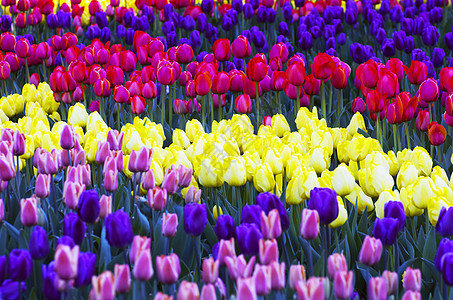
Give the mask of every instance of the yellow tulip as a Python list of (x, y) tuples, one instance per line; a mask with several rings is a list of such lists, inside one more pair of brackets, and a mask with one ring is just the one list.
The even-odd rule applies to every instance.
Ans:
[(225, 170), (224, 179), (227, 184), (231, 186), (241, 186), (245, 184), (247, 180), (247, 175), (244, 158), (240, 157), (230, 157), (225, 160), (223, 169)]
[(88, 114), (85, 108), (82, 104), (78, 103), (76, 103), (76, 104), (70, 107), (68, 113), (68, 124), (72, 125), (76, 125), (81, 127), (85, 127), (87, 123), (88, 115)]
[[(88, 132), (87, 132), (85, 136), (84, 149), (86, 153), (86, 158), (88, 163), (92, 163), (95, 162), (95, 158), (97, 150), (97, 147), (98, 141), (94, 132), (90, 131)], [(126, 164), (126, 162), (123, 163)]]
[(277, 137), (283, 137), (283, 136), (285, 133), (290, 131), (290, 128), (288, 123), (285, 117), (281, 114), (276, 114), (272, 116), (271, 123), (271, 127), (272, 129), (275, 133)]
[(347, 126), (347, 130), (349, 134), (349, 135), (354, 136), (354, 134), (356, 134), (359, 128), (366, 132), (366, 128), (364, 120), (362, 115), (358, 112), (356, 112), (351, 119), (349, 125)]
[(448, 207), (453, 206), (453, 202), (452, 204), (446, 197), (431, 197), (428, 201), (428, 208), (427, 206), (428, 215), (430, 222), (433, 226), (436, 226), (441, 208), (445, 206), (448, 210)]
[(412, 152), (410, 157), (410, 161), (412, 161), (417, 169), (419, 170), (419, 175), (422, 176), (428, 176), (431, 174), (433, 162), (432, 159), (429, 154), (424, 148), (420, 147), (416, 147)]
[(397, 158), (394, 152), (393, 151), (389, 151), (386, 156), (389, 166), (389, 172), (391, 176), (395, 176), (398, 174), (400, 166)]
[(358, 171), (359, 183), (365, 193), (366, 194), (371, 197), (378, 197), (381, 192), (387, 190), (392, 190), (394, 183), (393, 178), (383, 166), (379, 165), (375, 165), (368, 168), (363, 168)]
[(298, 175), (299, 172), (301, 172), (301, 161), (303, 161), (303, 159), (302, 155), (298, 154), (295, 154), (291, 156), (287, 162), (285, 170), (286, 170), (286, 176), (288, 180), (289, 180)]
[(136, 130), (131, 128), (131, 129), (126, 132), (123, 138), (123, 143), (122, 150), (125, 155), (129, 155), (133, 150), (137, 151), (143, 147), (145, 146), (139, 134)]
[(245, 166), (247, 178), (247, 181), (251, 182), (255, 173), (256, 167), (261, 164), (261, 160), (259, 156), (256, 152), (246, 152), (242, 157), (244, 158), (245, 162)]
[(337, 149), (337, 155), (339, 162), (348, 163), (350, 162), (349, 151), (350, 140), (346, 140), (339, 143), (338, 142)]
[(99, 132), (100, 131), (108, 131), (108, 127), (100, 115), (96, 110), (95, 112), (91, 113), (88, 117), (86, 125), (86, 130), (89, 131)]
[(11, 97), (7, 96), (9, 97), (4, 97), (0, 98), (0, 109), (4, 112), (6, 116), (11, 117), (12, 117), (16, 114), (15, 111), (14, 101)]
[(37, 100), (37, 101), (42, 107), (42, 103), (46, 95), (49, 91), (53, 93), (51, 89), (49, 84), (45, 82), (42, 82), (38, 85), (37, 90), (39, 97)]
[(196, 137), (197, 137), (202, 134), (204, 134), (204, 130), (202, 125), (197, 119), (193, 119), (186, 122), (185, 131), (188, 138), (191, 143), (193, 143)]
[(275, 175), (279, 174), (283, 172), (283, 163), (279, 153), (276, 148), (272, 148), (265, 151), (263, 157), (263, 161), (269, 165), (274, 175)]
[(53, 149), (57, 149), (61, 150), (60, 141), (60, 137), (57, 133), (53, 133), (49, 131), (45, 132), (42, 132), (42, 135), (40, 139), (40, 143), (39, 146), (45, 149), (50, 153)]
[(223, 215), (223, 212), (221, 207), (219, 206), (217, 209), (217, 205), (214, 205), (213, 210), (213, 214), (215, 221), (217, 221), (218, 215), (219, 213), (219, 215)]
[(361, 161), (365, 159), (365, 158), (368, 154), (370, 149), (371, 139), (363, 137), (364, 136), (359, 135), (355, 135), (351, 140), (349, 143), (348, 148), (348, 154), (350, 159), (356, 161)]
[(413, 192), (413, 196), (412, 194), (413, 201), (415, 206), (420, 209), (424, 209), (427, 208), (428, 203), (428, 199), (436, 195), (434, 191), (435, 187), (434, 183), (431, 178), (427, 177), (420, 177), (412, 184)]
[(413, 183), (417, 180), (418, 176), (418, 171), (417, 169), (411, 161), (406, 161), (408, 162), (404, 162), (399, 171), (397, 178), (397, 186), (399, 190), (403, 187)]
[(407, 187), (403, 187), (400, 192), (400, 199), (404, 206), (406, 216), (411, 216), (409, 217), (418, 216), (424, 213), (424, 209), (421, 209), (416, 206), (415, 206), (413, 198), (414, 194), (413, 185), (408, 185)]
[(337, 149), (339, 144), (349, 139), (348, 132), (346, 128), (331, 128), (330, 131), (333, 141), (333, 148), (336, 149)]
[(337, 195), (344, 196), (348, 195), (349, 194), (354, 190), (355, 186), (355, 180), (351, 172), (347, 166), (345, 165), (347, 164), (342, 163), (333, 171), (332, 182), (333, 189), (336, 191)]
[(329, 157), (333, 154), (333, 140), (331, 135), (329, 131), (325, 131), (320, 130), (313, 132), (311, 135), (311, 143), (310, 147), (313, 149), (314, 148), (322, 148), (326, 149)]
[(321, 174), (323, 170), (331, 168), (330, 167), (331, 159), (327, 149), (325, 148), (312, 148), (308, 153), (307, 160), (308, 166), (313, 167), (317, 174)]
[(337, 228), (343, 225), (344, 225), (347, 220), (348, 214), (344, 205), (342, 198), (339, 196), (337, 196), (338, 205), (339, 209), (339, 213), (336, 219), (329, 224), (329, 228)]
[(259, 193), (272, 191), (275, 185), (275, 178), (270, 166), (266, 163), (262, 163), (256, 167), (255, 172), (253, 178), (254, 185), (256, 189)]
[(310, 196), (310, 191), (314, 188), (319, 186), (319, 181), (317, 176), (314, 170), (303, 167), (300, 173), (295, 177), (294, 177), (289, 181), (286, 192), (287, 194), (286, 202), (291, 205), (296, 205), (301, 203), (303, 199), (308, 199)]
[(35, 146), (35, 144), (33, 136), (26, 134), (25, 135), (25, 153), (20, 157), (23, 159), (29, 159), (33, 157), (36, 149)]
[(54, 96), (52, 91), (47, 91), (43, 98), (42, 99), (41, 103), (40, 103), (43, 109), (46, 113), (50, 114), (58, 110), (60, 103), (56, 101), (55, 100)]
[(318, 178), (319, 186), (320, 187), (324, 187), (328, 188), (333, 189), (332, 183), (333, 171), (325, 170), (320, 174), (322, 175)]
[(0, 109), (0, 124), (3, 124), (9, 121), (9, 119), (7, 115)]
[(358, 207), (358, 211), (360, 214), (367, 210), (367, 212), (370, 212), (374, 210), (374, 205), (372, 199), (364, 193), (361, 187), (357, 184), (355, 184), (355, 186), (354, 190), (350, 194), (346, 196), (346, 199), (355, 206), (357, 205)]
[(22, 95), (27, 103), (31, 102), (35, 102), (38, 101), (39, 97), (39, 95), (36, 87), (33, 84), (25, 83), (22, 89)]
[(222, 171), (219, 167), (219, 163), (214, 162), (211, 158), (204, 158), (201, 162), (197, 176), (198, 176), (198, 180), (201, 185), (205, 187), (218, 187), (222, 185), (224, 180)]
[(448, 187), (449, 185), (449, 180), (447, 175), (444, 169), (443, 169), (439, 166), (435, 166), (432, 171), (430, 175), (434, 182), (437, 187)]

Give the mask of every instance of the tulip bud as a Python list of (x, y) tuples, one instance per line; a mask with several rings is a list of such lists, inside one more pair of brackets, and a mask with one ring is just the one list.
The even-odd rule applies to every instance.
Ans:
[(422, 299), (421, 294), (419, 291), (416, 291), (406, 290), (402, 297), (402, 300), (420, 300)]
[(24, 154), (25, 152), (25, 135), (18, 132), (20, 131), (16, 130), (14, 133), (13, 153), (13, 155), (18, 156), (20, 156)]
[(44, 198), (48, 197), (50, 193), (51, 175), (49, 174), (38, 174), (35, 185), (35, 193), (38, 198)]
[(269, 264), (273, 261), (277, 261), (278, 262), (279, 253), (278, 252), (278, 247), (277, 243), (275, 239), (271, 240), (267, 240), (261, 239), (259, 242), (259, 254), (260, 262), (265, 265)]
[(104, 218), (109, 215), (112, 211), (112, 196), (102, 195), (99, 201), (100, 207), (99, 217), (102, 218)]
[(79, 251), (79, 246), (75, 246), (71, 249), (68, 245), (61, 244), (57, 246), (55, 253), (55, 269), (58, 277), (64, 280), (70, 280), (75, 278), (77, 274), (78, 261)]
[(115, 168), (114, 170), (107, 170), (104, 175), (104, 188), (109, 192), (113, 192), (117, 190), (118, 186), (118, 172)]
[(168, 237), (166, 238), (174, 237), (177, 231), (178, 222), (178, 218), (176, 214), (167, 213), (163, 213), (162, 218), (162, 235)]
[(201, 195), (201, 190), (194, 186), (191, 186), (187, 191), (185, 198), (185, 202), (186, 204), (194, 202), (194, 203), (198, 203), (200, 199)]
[(206, 300), (215, 299), (216, 297), (216, 287), (212, 284), (205, 284), (202, 289), (201, 294), (199, 299), (202, 300)]
[(405, 271), (403, 275), (403, 286), (405, 290), (420, 291), (421, 289), (421, 271), (418, 269), (413, 269), (409, 266)]
[(382, 242), (378, 239), (368, 236), (366, 236), (363, 242), (361, 249), (359, 253), (359, 261), (364, 264), (371, 266), (374, 265), (379, 262), (382, 252)]
[(235, 105), (236, 110), (240, 113), (250, 113), (252, 109), (252, 105), (250, 97), (248, 94), (242, 94), (244, 95), (240, 95), (236, 98), (234, 103)]
[(177, 169), (179, 181), (178, 180), (179, 185), (181, 188), (185, 188), (189, 186), (191, 182), (193, 170), (192, 168), (188, 168), (181, 164)]
[(440, 124), (436, 122), (430, 122), (428, 126), (428, 135), (430, 144), (436, 146), (443, 144), (445, 141), (447, 133), (445, 127)]
[(115, 282), (114, 277), (111, 271), (105, 271), (98, 276), (92, 276), (92, 284), (93, 288), (90, 295), (92, 299), (98, 299), (113, 300), (115, 297)]
[(179, 276), (181, 271), (180, 263), (178, 255), (173, 253), (167, 256), (163, 255), (156, 257), (156, 265), (158, 278), (161, 283), (166, 284), (172, 284), (178, 281)]
[(62, 130), (60, 136), (60, 144), (63, 149), (68, 150), (74, 148), (75, 144), (75, 135), (73, 127), (69, 125), (65, 125)]
[(318, 236), (319, 232), (319, 216), (317, 210), (303, 209), (301, 221), (300, 233), (303, 238), (307, 240), (311, 240), (314, 239)]
[(286, 271), (285, 264), (283, 261), (280, 265), (278, 262), (274, 261), (270, 264), (271, 274), (271, 286), (272, 290), (281, 290), (285, 288), (286, 282), (286, 277), (285, 279)]
[(346, 259), (344, 255), (336, 253), (331, 255), (328, 258), (328, 271), (329, 275), (331, 278), (335, 278), (335, 273), (341, 271), (348, 271), (348, 269)]
[(230, 257), (234, 257), (237, 255), (236, 254), (234, 246), (234, 239), (233, 237), (228, 240), (225, 240), (221, 239), (220, 242), (217, 257), (217, 259), (222, 267), (224, 265), (226, 264), (226, 258)]
[(386, 283), (387, 291), (387, 295), (389, 296), (394, 294), (397, 292), (398, 282), (398, 274), (395, 272), (391, 272), (387, 270), (382, 273), (382, 277), (383, 277)]
[(204, 283), (207, 284), (213, 284), (217, 281), (219, 270), (219, 261), (215, 260), (211, 257), (203, 260), (202, 273), (202, 278)]
[(150, 250), (151, 244), (151, 239), (149, 238), (136, 235), (137, 236), (134, 236), (132, 244), (129, 255), (131, 263), (131, 264), (135, 264), (136, 258), (139, 251), (144, 250)]
[(151, 208), (157, 211), (160, 211), (164, 209), (166, 205), (167, 199), (167, 190), (163, 189), (159, 187), (155, 187), (155, 188), (148, 190), (148, 203)]
[(239, 300), (256, 300), (257, 298), (257, 293), (255, 281), (253, 277), (248, 277), (250, 278), (239, 278), (237, 281), (237, 292), (236, 299)]
[(170, 195), (174, 194), (178, 191), (179, 187), (179, 176), (178, 172), (174, 166), (171, 166), (173, 167), (168, 168), (165, 173), (163, 179), (161, 187), (169, 193)]
[(144, 172), (148, 171), (150, 167), (150, 163), (152, 155), (152, 150), (148, 148), (144, 147), (141, 148), (141, 149), (137, 151), (133, 150), (129, 158), (129, 162), (128, 167), (130, 171), (135, 173), (140, 172)]
[(177, 299), (185, 299), (189, 300), (194, 299), (199, 299), (199, 295), (200, 296), (197, 284), (193, 282), (189, 282), (185, 280), (183, 281), (182, 281), (179, 287), (177, 295)]
[(266, 266), (256, 265), (255, 268), (253, 276), (255, 283), (257, 294), (261, 296), (266, 295), (270, 292), (271, 288), (271, 273), (270, 266)]
[(38, 216), (37, 199), (34, 197), (30, 197), (32, 198), (21, 199), (20, 204), (20, 215), (21, 223), (25, 226), (33, 226), (37, 224), (38, 222)]
[(66, 181), (64, 185), (63, 192), (63, 202), (71, 209), (76, 210), (78, 205), (79, 199), (83, 191), (85, 191), (85, 184), (81, 184), (72, 182), (70, 181)]
[(282, 231), (279, 212), (277, 209), (274, 209), (269, 212), (267, 216), (266, 215), (264, 211), (261, 212), (261, 230), (263, 234), (263, 237), (267, 239), (275, 239), (279, 237), (281, 235)]
[(299, 299), (324, 299), (325, 297), (325, 293), (323, 281), (318, 279), (319, 278), (312, 277), (306, 281), (298, 281), (296, 284), (296, 289)]
[(289, 273), (289, 284), (291, 289), (295, 290), (296, 288), (297, 282), (306, 280), (306, 276), (305, 267), (302, 265), (291, 265)]
[(334, 280), (334, 294), (336, 298), (341, 299), (350, 299), (353, 291), (353, 287), (354, 273), (351, 271), (346, 271), (340, 270), (335, 273)]
[(142, 184), (143, 189), (148, 190), (153, 189), (155, 186), (154, 171), (155, 170), (151, 169), (144, 173)]
[(429, 125), (429, 112), (424, 110), (423, 110), (419, 112), (416, 118), (416, 126), (417, 130), (422, 131), (428, 131)]
[(125, 293), (129, 292), (131, 285), (131, 283), (130, 270), (128, 265), (121, 265), (115, 264), (114, 270), (115, 284), (115, 289), (117, 293)]
[(372, 277), (370, 280), (369, 278), (367, 292), (368, 299), (375, 300), (387, 299), (387, 289), (386, 284), (384, 279), (380, 277)]
[(0, 179), (4, 181), (8, 181), (15, 177), (16, 176), (16, 172), (14, 166), (13, 159), (11, 153), (8, 155), (0, 154)]

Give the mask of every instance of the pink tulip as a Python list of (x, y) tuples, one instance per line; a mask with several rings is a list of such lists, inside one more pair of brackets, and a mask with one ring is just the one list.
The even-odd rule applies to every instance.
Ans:
[(157, 211), (160, 211), (164, 209), (166, 205), (167, 199), (167, 190), (163, 189), (159, 187), (155, 187), (155, 188), (148, 190), (148, 203), (151, 208)]
[(335, 253), (328, 257), (328, 272), (331, 279), (335, 278), (335, 273), (339, 271), (347, 271), (348, 269), (347, 262), (345, 257), (343, 254)]
[(302, 214), (300, 229), (300, 233), (303, 238), (307, 240), (312, 240), (318, 237), (320, 224), (319, 215), (317, 211), (308, 209), (303, 209)]
[(177, 295), (177, 300), (198, 300), (199, 298), (199, 290), (197, 284), (193, 282), (189, 282), (185, 280), (183, 281), (182, 281), (179, 287)]
[(186, 204), (194, 202), (194, 203), (198, 203), (199, 200), (201, 196), (201, 190), (194, 186), (190, 186), (186, 194), (185, 201)]
[(202, 271), (202, 278), (204, 283), (207, 284), (211, 284), (215, 283), (218, 277), (219, 273), (219, 262), (217, 259), (216, 261), (211, 257), (203, 260)]
[(49, 196), (50, 192), (51, 177), (53, 177), (49, 174), (38, 174), (35, 185), (35, 193), (38, 198), (45, 198)]
[(238, 278), (237, 283), (237, 294), (236, 299), (239, 300), (257, 300), (257, 293), (255, 285), (255, 281), (253, 277), (249, 277), (247, 278)]
[(177, 282), (181, 271), (180, 262), (178, 255), (174, 253), (168, 256), (162, 255), (156, 257), (156, 265), (158, 278), (161, 283), (166, 284), (172, 284)]
[(286, 276), (285, 278), (286, 272), (285, 264), (283, 261), (280, 265), (278, 262), (274, 261), (270, 263), (271, 275), (271, 284), (272, 290), (280, 290), (285, 288), (286, 282)]
[(152, 150), (148, 148), (144, 147), (141, 148), (141, 149), (137, 151), (133, 150), (129, 158), (129, 163), (128, 167), (130, 171), (135, 173), (140, 172), (144, 172), (149, 171), (152, 154)]
[(104, 175), (104, 188), (109, 192), (113, 192), (117, 190), (118, 188), (118, 172), (115, 168), (115, 170), (107, 170)]
[(305, 281), (306, 279), (306, 274), (305, 267), (302, 265), (291, 265), (289, 275), (289, 284), (291, 289), (296, 289), (297, 282), (300, 281)]
[(71, 249), (69, 245), (61, 244), (57, 246), (55, 254), (55, 270), (59, 278), (67, 281), (75, 278), (77, 274), (78, 266), (79, 246), (77, 245)]
[(37, 225), (38, 221), (38, 216), (37, 199), (34, 197), (29, 198), (21, 199), (20, 204), (20, 215), (21, 223), (25, 226), (32, 226)]
[(144, 173), (142, 184), (143, 189), (148, 190), (153, 189), (155, 186), (155, 182), (154, 171), (155, 170), (151, 169)]
[(96, 153), (95, 158), (96, 163), (101, 164), (103, 164), (110, 153), (110, 148), (109, 143), (99, 141), (97, 144), (97, 149)]
[(223, 240), (223, 239), (220, 241), (218, 253), (217, 258), (221, 266), (225, 265), (225, 258), (228, 257), (232, 257), (236, 256), (234, 238), (229, 239), (231, 240)]
[(122, 145), (124, 134), (124, 132), (121, 132), (121, 133), (116, 130), (110, 130), (107, 135), (107, 143), (109, 144), (109, 148), (112, 150), (120, 150), (122, 149)]
[(151, 279), (154, 273), (153, 267), (152, 266), (152, 262), (151, 253), (149, 249), (140, 249), (137, 253), (135, 257), (135, 263), (133, 271), (134, 278), (141, 281), (147, 281)]
[(264, 238), (269, 239), (275, 239), (279, 237), (282, 233), (281, 223), (280, 218), (279, 211), (276, 209), (274, 209), (269, 212), (267, 216), (266, 215), (263, 210), (261, 213), (261, 230)]
[(367, 287), (368, 292), (367, 293), (368, 299), (373, 300), (383, 300), (387, 299), (387, 289), (385, 280), (381, 277), (372, 277), (368, 282), (368, 289)]
[(378, 263), (381, 257), (382, 251), (382, 243), (379, 239), (373, 238), (375, 237), (366, 236), (363, 242), (361, 249), (359, 253), (359, 261), (362, 263), (370, 266), (375, 264)]
[(179, 180), (179, 184), (181, 188), (185, 188), (189, 186), (191, 182), (193, 171), (193, 169), (191, 168), (185, 167), (185, 166), (181, 164), (177, 169)]
[(298, 281), (296, 284), (296, 289), (298, 297), (298, 299), (303, 300), (313, 300), (324, 299), (325, 295), (323, 283), (323, 281), (313, 277), (305, 281)]
[(348, 271), (338, 270), (335, 272), (334, 281), (334, 294), (336, 298), (341, 299), (350, 299), (351, 296), (353, 291), (353, 283), (354, 275), (352, 271), (346, 272)]
[(279, 254), (278, 249), (277, 241), (274, 239), (270, 240), (266, 240), (262, 239), (259, 242), (259, 254), (260, 262), (265, 265), (269, 264), (273, 261), (278, 261)]
[(238, 256), (230, 256), (225, 258), (225, 262), (228, 270), (229, 275), (233, 280), (237, 280), (239, 278), (243, 278), (250, 277), (252, 273), (256, 258), (255, 255), (251, 257), (248, 263), (247, 262), (243, 254), (242, 254)]
[(78, 203), (80, 196), (85, 189), (85, 185), (68, 181), (66, 181), (64, 185), (63, 192), (63, 201), (68, 207), (69, 208), (75, 210), (77, 209)]
[(200, 297), (200, 300), (210, 300), (215, 299), (217, 298), (216, 293), (216, 289), (214, 285), (212, 284), (205, 284), (202, 289)]
[(108, 216), (111, 212), (112, 214), (112, 196), (102, 195), (99, 201), (100, 207), (100, 211), (99, 216), (100, 218), (104, 218)]
[(406, 290), (402, 297), (402, 300), (420, 300), (422, 299), (421, 294), (419, 291)]
[(392, 272), (387, 270), (382, 273), (382, 277), (383, 277), (386, 283), (387, 291), (387, 295), (389, 296), (396, 293), (398, 285), (398, 275), (396, 272)]
[(421, 289), (421, 273), (420, 269), (413, 269), (409, 266), (405, 271), (403, 275), (403, 284), (404, 290), (420, 291)]
[(113, 300), (115, 297), (115, 280), (113, 275), (111, 271), (104, 271), (103, 273), (98, 276), (93, 276), (92, 279), (93, 292), (92, 295), (94, 296), (93, 299), (100, 300)]
[(129, 257), (131, 262), (131, 264), (135, 264), (138, 253), (142, 250), (146, 250), (150, 251), (151, 245), (151, 239), (145, 236), (140, 236), (136, 235), (133, 239), (132, 245), (130, 249)]
[(75, 134), (74, 129), (73, 127), (69, 125), (65, 125), (62, 130), (60, 136), (60, 146), (65, 150), (69, 150), (75, 147)]
[(175, 167), (172, 165), (171, 167), (167, 169), (164, 175), (161, 187), (167, 191), (170, 195), (174, 194), (178, 191), (179, 187), (179, 176), (177, 171)]
[(168, 238), (173, 237), (174, 237), (177, 231), (178, 222), (178, 218), (176, 214), (167, 213), (163, 213), (162, 218), (162, 235), (168, 237)]
[(129, 292), (131, 285), (130, 269), (128, 265), (121, 265), (115, 264), (114, 270), (115, 280), (115, 289), (117, 293), (125, 293)]

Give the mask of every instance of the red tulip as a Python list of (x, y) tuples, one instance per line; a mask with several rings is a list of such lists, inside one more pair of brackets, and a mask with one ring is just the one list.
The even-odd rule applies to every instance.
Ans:
[(244, 80), (246, 77), (243, 71), (242, 71), (234, 69), (229, 72), (230, 81), (229, 88), (230, 86), (230, 91), (235, 92), (239, 92), (244, 90), (243, 85)]
[(428, 73), (428, 69), (425, 63), (419, 61), (413, 60), (412, 60), (410, 68), (407, 67), (403, 65), (403, 68), (407, 76), (409, 81), (411, 84), (420, 85), (426, 78)]
[(247, 65), (246, 74), (247, 72), (247, 78), (255, 82), (259, 82), (264, 79), (267, 73), (267, 62), (264, 57), (258, 54), (250, 60)]
[(120, 66), (125, 72), (131, 72), (134, 70), (135, 70), (137, 62), (137, 58), (135, 54), (133, 52), (129, 51), (123, 51), (119, 54)]
[(276, 44), (272, 46), (272, 47), (269, 54), (269, 58), (271, 59), (278, 56), (283, 64), (287, 62), (288, 58), (288, 50), (286, 44), (282, 43), (284, 42), (280, 42)]
[(212, 78), (209, 73), (209, 72), (206, 71), (202, 73), (201, 72), (197, 73), (194, 80), (195, 88), (197, 95), (203, 96), (208, 94), (211, 88), (212, 84)]
[(173, 102), (173, 109), (174, 113), (178, 114), (182, 114), (185, 113), (185, 104), (184, 100), (180, 99), (175, 99)]
[(156, 81), (156, 75), (152, 66), (145, 66), (141, 71), (141, 81), (143, 82), (147, 82), (151, 80), (152, 81)]
[(422, 131), (428, 131), (429, 123), (429, 112), (424, 110), (423, 110), (419, 112), (416, 119), (416, 126), (417, 130)]
[(358, 97), (356, 97), (353, 101), (352, 105), (352, 109), (351, 107), (353, 113), (360, 112), (362, 115), (366, 108), (366, 105), (362, 98)]
[(428, 78), (421, 83), (419, 90), (420, 99), (425, 102), (429, 102), (427, 103), (433, 102), (437, 100), (439, 95), (439, 88), (437, 82), (437, 81), (432, 78)]
[(384, 96), (382, 96), (377, 90), (373, 90), (368, 93), (366, 97), (366, 101), (369, 112), (373, 113), (377, 113), (382, 111), (384, 108)]
[(47, 16), (47, 15), (51, 14), (54, 10), (54, 4), (52, 0), (42, 0), (38, 1), (38, 6), (42, 14)]
[(329, 79), (335, 69), (336, 65), (331, 56), (325, 53), (318, 53), (313, 60), (313, 62), (311, 66), (313, 75), (317, 78), (320, 79), (324, 80)]
[(185, 72), (182, 72), (178, 79), (179, 84), (182, 86), (186, 86), (186, 84), (188, 81), (193, 79), (191, 73), (187, 71), (183, 71)]
[(453, 127), (453, 116), (448, 115), (447, 112), (444, 112), (444, 119), (447, 125), (451, 127), (452, 125)]
[(378, 81), (379, 77), (379, 71), (377, 63), (373, 60), (371, 59), (366, 62), (358, 66), (356, 70), (356, 75), (357, 77), (364, 86), (371, 89), (375, 87)]
[(186, 97), (193, 98), (195, 98), (197, 94), (196, 93), (195, 88), (195, 84), (194, 80), (189, 80), (186, 85), (185, 88), (185, 93)]
[(340, 63), (338, 64), (337, 64), (335, 69), (332, 74), (331, 81), (333, 87), (337, 89), (342, 89), (346, 88), (347, 83), (349, 75), (350, 75), (351, 71), (350, 66), (345, 63)]
[(162, 64), (157, 70), (157, 78), (159, 82), (163, 85), (171, 85), (175, 82), (176, 78), (175, 69), (168, 63), (164, 64)]
[(114, 98), (115, 102), (120, 103), (125, 103), (129, 100), (130, 94), (128, 90), (124, 86), (120, 85), (114, 87)]
[(440, 71), (439, 80), (440, 78), (440, 86), (441, 90), (445, 92), (452, 93), (453, 91), (453, 82), (450, 80), (453, 76), (453, 67), (445, 67), (447, 68), (442, 68)]
[(390, 58), (386, 63), (386, 68), (390, 70), (397, 75), (398, 79), (399, 82), (400, 80), (400, 83), (403, 78), (403, 64), (401, 60), (397, 58)]
[(146, 107), (146, 100), (141, 96), (137, 95), (132, 97), (131, 96), (130, 102), (131, 100), (131, 111), (136, 114), (142, 114)]
[(287, 80), (285, 80), (283, 84), (283, 88), (286, 95), (291, 99), (296, 100), (297, 98), (297, 92), (299, 92), (299, 99), (303, 97), (304, 93), (302, 86), (297, 86), (290, 84), (291, 83)]
[(78, 45), (77, 44), (78, 40), (77, 36), (74, 33), (70, 32), (66, 32), (62, 37), (60, 42), (61, 50), (66, 50), (72, 46)]
[[(256, 89), (255, 82), (252, 81), (247, 78), (245, 78), (243, 84), (244, 88), (243, 91), (252, 98), (256, 98), (257, 97), (256, 93)], [(261, 96), (262, 94), (262, 89), (260, 84), (258, 84), (258, 96)]]
[(106, 76), (110, 83), (115, 86), (123, 84), (124, 80), (124, 74), (123, 70), (119, 67), (115, 66), (109, 66), (106, 71)]
[(19, 58), (16, 54), (12, 52), (9, 52), (5, 54), (3, 60), (9, 63), (12, 73), (18, 71), (21, 65), (20, 64)]
[[(271, 80), (271, 84), (272, 90), (277, 91), (282, 91), (283, 89), (283, 84), (286, 80), (287, 82), (287, 77), (286, 72), (280, 71), (274, 71), (272, 74)], [(310, 75), (308, 76), (307, 76), (305, 81), (304, 82), (304, 86), (305, 88), (305, 84), (310, 76), (313, 78), (315, 78), (311, 75)], [(318, 87), (318, 91), (319, 93), (319, 89)], [(319, 84), (320, 86), (320, 81)]]
[(112, 92), (109, 81), (106, 79), (100, 79), (95, 83), (94, 87), (94, 91), (96, 96), (99, 97), (106, 97), (110, 96)]
[(22, 29), (26, 27), (27, 21), (26, 17), (26, 13), (22, 12), (22, 13), (17, 14), (15, 21), (15, 25), (19, 28), (23, 28)]
[(192, 61), (193, 57), (193, 50), (191, 46), (187, 44), (180, 44), (176, 49), (176, 54), (175, 52), (176, 57), (176, 61), (178, 61), (178, 63), (185, 64), (187, 64)]
[(205, 71), (209, 72), (209, 73), (212, 79), (218, 72), (218, 64), (213, 62), (206, 62), (204, 61), (198, 65), (196, 71), (196, 73), (205, 72)]
[(23, 38), (22, 38), (17, 41), (14, 47), (15, 52), (19, 58), (26, 58), (30, 57), (30, 43), (27, 39)]
[(0, 61), (0, 80), (6, 80), (10, 78), (11, 68), (8, 62), (4, 61)]
[(446, 112), (448, 115), (453, 116), (453, 94), (448, 94), (450, 95), (446, 96), (445, 102), (445, 106)]
[(430, 122), (428, 126), (428, 133), (429, 141), (431, 145), (437, 146), (445, 142), (446, 137), (447, 133), (445, 127), (440, 124), (436, 122)]
[(0, 35), (0, 49), (5, 52), (9, 52), (13, 50), (14, 50), (15, 44), (16, 44), (16, 40), (13, 34), (8, 32), (5, 32)]
[(212, 92), (215, 94), (223, 94), (227, 93), (230, 87), (230, 79), (228, 73), (224, 72), (219, 72), (213, 77), (212, 84)]
[(286, 73), (289, 83), (293, 85), (298, 87), (302, 86), (305, 80), (306, 76), (305, 66), (303, 62), (299, 60), (296, 60), (287, 67)]
[(233, 42), (231, 46), (231, 50), (233, 54), (234, 57), (241, 59), (248, 57), (251, 55), (251, 48), (250, 44), (248, 40), (245, 36), (241, 35), (240, 34)]
[(144, 97), (147, 99), (151, 99), (156, 98), (157, 93), (157, 89), (155, 84), (153, 81), (149, 81), (143, 85), (142, 92), (143, 97)]
[(280, 71), (282, 68), (282, 63), (281, 59), (277, 56), (270, 59), (269, 66), (272, 71)]
[(250, 113), (252, 109), (252, 105), (250, 96), (246, 94), (242, 94), (236, 98), (234, 103), (235, 105), (235, 107), (239, 113)]
[(214, 43), (212, 47), (212, 51), (216, 59), (221, 62), (229, 60), (231, 55), (230, 48), (231, 47), (230, 42), (228, 39), (217, 39)]
[(379, 91), (380, 94), (386, 98), (390, 98), (395, 97), (396, 94), (398, 94), (399, 90), (398, 78), (397, 78), (396, 74), (389, 70), (383, 68), (380, 72), (380, 76), (377, 82), (376, 90)]

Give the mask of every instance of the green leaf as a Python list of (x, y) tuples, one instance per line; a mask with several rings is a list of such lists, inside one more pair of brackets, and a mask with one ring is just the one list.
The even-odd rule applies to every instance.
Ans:
[(105, 227), (103, 227), (101, 233), (101, 249), (99, 265), (103, 267), (103, 270), (105, 270), (107, 265), (108, 265), (111, 260), (111, 253), (110, 246), (106, 239), (106, 232)]
[(20, 234), (19, 230), (8, 222), (6, 221), (4, 221), (5, 226), (6, 225), (8, 232), (13, 239), (17, 242), (19, 242), (19, 238)]

